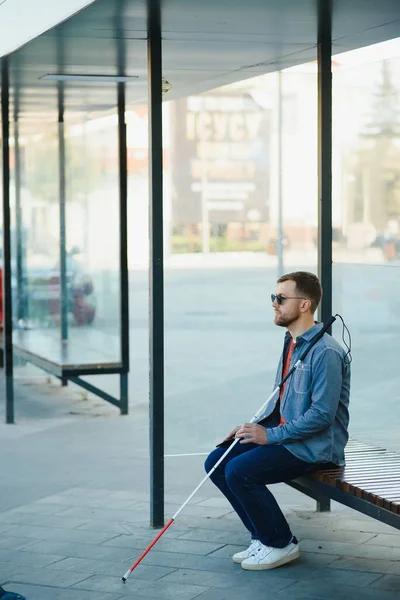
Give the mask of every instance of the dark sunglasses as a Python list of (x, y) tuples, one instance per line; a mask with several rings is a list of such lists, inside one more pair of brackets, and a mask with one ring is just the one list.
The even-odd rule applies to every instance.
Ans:
[(276, 301), (278, 305), (282, 305), (287, 299), (307, 299), (304, 297), (297, 296), (295, 297), (290, 297), (284, 296), (280, 294), (276, 295), (277, 294), (271, 294), (271, 300), (273, 304)]

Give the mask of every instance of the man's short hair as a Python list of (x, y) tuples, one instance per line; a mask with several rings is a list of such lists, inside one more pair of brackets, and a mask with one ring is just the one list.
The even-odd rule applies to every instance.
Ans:
[(312, 273), (304, 271), (297, 271), (281, 276), (277, 281), (277, 283), (282, 283), (286, 281), (294, 281), (296, 285), (296, 292), (300, 295), (304, 296), (311, 301), (311, 305), (310, 309), (312, 314), (314, 314), (322, 298), (322, 288), (318, 277)]

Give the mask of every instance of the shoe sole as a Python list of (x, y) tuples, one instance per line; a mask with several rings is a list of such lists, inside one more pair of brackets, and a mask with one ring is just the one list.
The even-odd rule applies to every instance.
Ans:
[(273, 569), (293, 561), (298, 559), (300, 556), (300, 552), (298, 549), (297, 551), (270, 564), (243, 564), (244, 558), (241, 564), (241, 567), (246, 570), (268, 570)]

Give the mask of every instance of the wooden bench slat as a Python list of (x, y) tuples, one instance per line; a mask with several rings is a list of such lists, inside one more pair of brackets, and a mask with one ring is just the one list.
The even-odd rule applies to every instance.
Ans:
[(376, 465), (369, 465), (359, 466), (355, 465), (352, 467), (348, 466), (337, 469), (316, 471), (319, 473), (332, 474), (332, 476), (341, 475), (345, 473), (366, 473), (370, 472), (375, 473), (384, 473), (392, 471), (393, 472), (399, 472), (400, 464), (392, 464), (388, 465), (382, 465), (377, 469)]
[[(342, 481), (348, 481), (354, 483), (359, 483), (363, 484), (372, 483), (392, 482), (395, 483), (399, 482), (399, 472), (396, 473), (390, 472), (378, 475), (372, 472), (370, 473), (365, 473), (357, 475), (347, 476), (345, 475), (336, 477), (337, 480)], [(399, 486), (400, 489), (400, 483)]]
[[(315, 483), (299, 481), (295, 486), (306, 493), (313, 492), (320, 505), (324, 505), (324, 497), (334, 499), (373, 517), (377, 519), (399, 528), (400, 504), (400, 454), (383, 448), (377, 447), (353, 440), (349, 442), (345, 451), (346, 463), (345, 467), (336, 467), (332, 465), (329, 469), (323, 469), (311, 473), (303, 479), (314, 479)], [(346, 500), (343, 494), (347, 494), (354, 499)], [(363, 506), (367, 502), (375, 508)], [(336, 491), (330, 494), (329, 489), (333, 487)]]
[(400, 469), (390, 469), (376, 473), (376, 471), (370, 469), (365, 471), (357, 470), (352, 472), (347, 470), (342, 471), (323, 473), (325, 472), (316, 472), (315, 478), (325, 481), (332, 479), (346, 480), (347, 479), (351, 480), (356, 479), (358, 480), (371, 478), (376, 478), (380, 479), (387, 478), (391, 476), (398, 477), (400, 480)]
[(378, 452), (366, 452), (355, 454), (349, 454), (351, 455), (346, 454), (346, 462), (357, 462), (380, 461), (386, 459), (398, 459), (400, 456), (399, 454), (393, 452), (383, 451)]
[(379, 469), (379, 467), (398, 466), (400, 463), (400, 457), (398, 458), (386, 457), (382, 457), (382, 459), (374, 459), (376, 460), (371, 459), (367, 461), (346, 461), (346, 465), (343, 468), (350, 470), (353, 470), (358, 468), (362, 468), (374, 467)]
[(361, 460), (356, 460), (346, 459), (346, 467), (350, 468), (356, 466), (380, 465), (386, 464), (386, 465), (390, 464), (395, 464), (400, 462), (400, 457), (393, 457), (382, 454), (380, 458), (375, 457), (371, 457), (367, 459)]

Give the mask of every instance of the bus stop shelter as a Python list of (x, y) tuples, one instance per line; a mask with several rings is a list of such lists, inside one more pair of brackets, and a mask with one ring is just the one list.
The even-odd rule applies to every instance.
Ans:
[[(1, 351), (5, 376), (6, 422), (14, 423), (14, 361), (23, 359), (58, 377), (63, 384), (74, 382), (119, 407), (122, 415), (128, 412), (128, 375), (130, 359), (128, 253), (129, 232), (127, 197), (128, 191), (126, 117), (127, 106), (147, 101), (149, 118), (150, 258), (149, 288), (151, 464), (152, 505), (151, 524), (160, 525), (164, 519), (164, 265), (162, 104), (165, 91), (171, 99), (315, 60), (318, 66), (318, 197), (318, 268), (324, 292), (319, 318), (324, 321), (332, 315), (332, 55), (397, 37), (400, 11), (397, 0), (368, 1), (316, 0), (249, 0), (245, 5), (237, 0), (215, 2), (136, 0), (98, 0), (85, 9), (1, 59), (1, 114), (3, 238)], [(108, 258), (112, 254), (106, 282), (102, 284), (107, 305), (107, 289), (117, 289), (118, 302), (113, 306), (109, 332), (101, 335), (91, 329), (77, 330), (70, 321), (91, 320), (90, 306), (91, 286), (97, 286), (81, 272), (73, 274), (74, 252), (68, 249), (74, 215), (67, 216), (70, 184), (79, 169), (91, 171), (91, 155), (87, 155), (87, 164), (74, 165), (71, 158), (74, 154), (76, 134), (85, 114), (112, 115), (116, 135), (110, 152), (114, 181), (118, 181), (118, 196), (98, 201), (112, 204), (113, 221), (106, 210), (101, 221)], [(31, 160), (50, 160), (39, 155), (43, 139), (53, 150), (54, 163), (49, 162), (48, 175), (51, 184), (46, 207), (57, 221), (58, 230), (53, 262), (44, 273), (36, 273), (33, 281), (27, 277), (22, 179), (26, 186), (47, 184), (28, 178)], [(116, 373), (120, 378), (120, 396), (115, 398), (83, 377)], [(50, 308), (52, 328), (40, 309), (43, 293)], [(85, 235), (90, 236), (94, 221), (88, 218)]]

